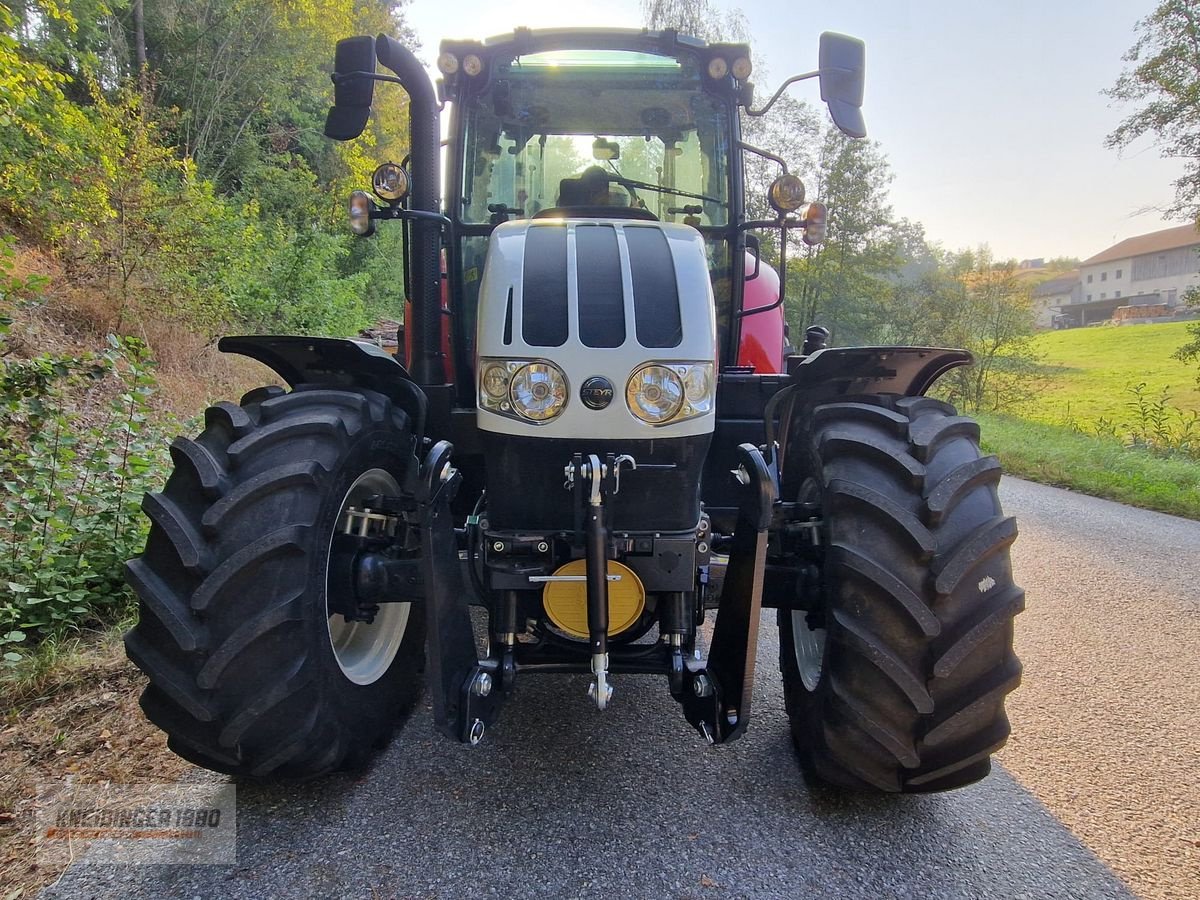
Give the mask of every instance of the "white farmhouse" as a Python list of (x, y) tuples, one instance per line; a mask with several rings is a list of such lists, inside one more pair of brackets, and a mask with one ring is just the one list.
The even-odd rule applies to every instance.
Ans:
[(1187, 291), (1200, 285), (1200, 234), (1194, 225), (1185, 225), (1125, 239), (1080, 264), (1078, 292), (1058, 308), (1076, 325), (1085, 325), (1112, 318), (1119, 307), (1147, 307), (1146, 316), (1171, 315), (1180, 306)]

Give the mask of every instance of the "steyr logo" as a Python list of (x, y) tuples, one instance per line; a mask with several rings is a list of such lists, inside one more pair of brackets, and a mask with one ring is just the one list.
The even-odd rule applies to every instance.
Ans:
[(584, 381), (580, 389), (580, 397), (585, 406), (594, 410), (604, 409), (610, 404), (614, 396), (614, 389), (612, 384), (608, 379), (601, 376), (593, 376)]

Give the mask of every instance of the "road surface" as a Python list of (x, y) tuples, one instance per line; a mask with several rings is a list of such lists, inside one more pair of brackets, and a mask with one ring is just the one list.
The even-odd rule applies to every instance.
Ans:
[(1200, 524), (1013, 480), (1002, 489), (1007, 508), (1020, 518), (1022, 537), (1013, 551), (1018, 578), (1028, 588), (1028, 609), (1017, 622), (1027, 681), (1010, 701), (1015, 735), (990, 779), (949, 795), (847, 799), (808, 789), (796, 770), (783, 713), (773, 612), (763, 614), (754, 719), (745, 739), (727, 748), (709, 748), (690, 730), (659, 679), (618, 677), (613, 706), (601, 716), (585, 698), (585, 678), (527, 679), (481, 747), (469, 749), (434, 737), (427, 707), (421, 710), (366, 774), (298, 786), (242, 786), (238, 795), (239, 862), (236, 867), (72, 867), (46, 897), (588, 897), (1091, 898), (1200, 896), (1199, 760)]

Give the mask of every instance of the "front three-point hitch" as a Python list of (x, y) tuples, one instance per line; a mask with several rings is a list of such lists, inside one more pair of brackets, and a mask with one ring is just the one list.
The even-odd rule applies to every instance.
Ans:
[(585, 460), (581, 454), (575, 454), (564, 470), (566, 488), (574, 492), (578, 537), (580, 516), (584, 519), (584, 534), (587, 619), (593, 679), (589, 687), (589, 695), (600, 710), (605, 709), (613, 694), (612, 685), (608, 683), (609, 663), (608, 647), (609, 613), (608, 580), (617, 580), (622, 576), (608, 574), (608, 557), (609, 538), (605, 518), (605, 499), (609, 494), (618, 495), (621, 466), (627, 465), (632, 469), (638, 468), (633, 456), (608, 454), (603, 464), (596, 454), (589, 454)]
[[(775, 479), (758, 448), (746, 443), (738, 448), (739, 464), (734, 473), (741, 487), (738, 516), (708, 657), (703, 661), (684, 651), (686, 609), (682, 592), (665, 597), (663, 639), (645, 655), (642, 671), (666, 673), (672, 694), (682, 703), (687, 720), (712, 744), (736, 740), (745, 730), (749, 718), (768, 532), (777, 495)], [(515, 646), (501, 641), (487, 659), (478, 659), (449, 507), (461, 476), (449, 465), (450, 445), (442, 441), (431, 450), (422, 468), (416, 506), (421, 538), (421, 586), (426, 605), (429, 631), (428, 675), (437, 727), (449, 736), (476, 745), (495, 718), (521, 667)], [(622, 577), (609, 571), (611, 537), (606, 521), (607, 503), (619, 493), (621, 473), (639, 468), (630, 455), (575, 454), (564, 468), (565, 487), (575, 495), (574, 544), (585, 552), (585, 575), (538, 575), (529, 580), (540, 583), (564, 579), (585, 580), (591, 681), (588, 694), (601, 710), (612, 700), (609, 646), (609, 583)], [(532, 665), (532, 672), (559, 667)], [(497, 631), (516, 630), (512, 621)]]

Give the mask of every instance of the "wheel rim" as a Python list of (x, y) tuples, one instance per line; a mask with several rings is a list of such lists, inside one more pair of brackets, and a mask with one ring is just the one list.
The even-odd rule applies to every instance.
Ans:
[[(334, 656), (343, 674), (355, 684), (368, 685), (380, 679), (391, 665), (403, 640), (411, 609), (411, 603), (382, 603), (372, 623), (348, 622), (340, 613), (329, 613), (327, 600), (327, 628)], [(371, 469), (360, 475), (350, 487), (342, 501), (335, 520), (335, 531), (340, 528), (346, 508), (360, 505), (369, 496), (379, 494), (394, 496), (400, 494), (399, 484), (391, 474), (381, 469)], [(326, 576), (326, 595), (327, 599), (332, 585)]]
[(823, 668), (827, 631), (822, 628), (810, 628), (807, 619), (807, 612), (794, 609), (791, 613), (794, 653), (801, 680), (807, 690), (814, 691), (819, 683)]
[[(823, 670), (827, 633), (825, 628), (811, 628), (808, 619), (808, 612), (801, 610), (792, 610), (791, 617), (793, 643), (795, 659), (802, 683), (808, 691), (815, 691)], [(810, 502), (818, 499), (821, 495), (819, 483), (811, 477), (805, 479), (800, 488), (798, 500), (802, 502)]]

